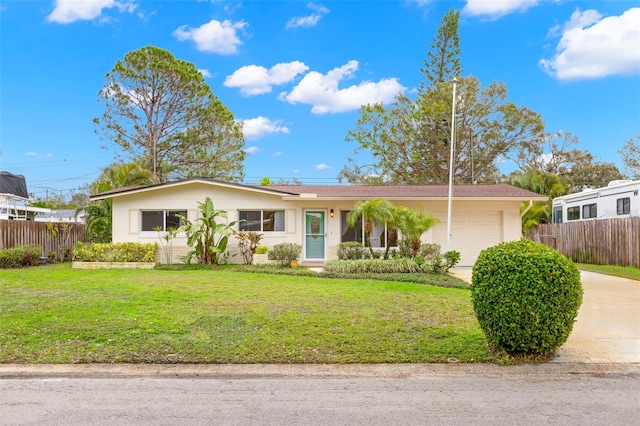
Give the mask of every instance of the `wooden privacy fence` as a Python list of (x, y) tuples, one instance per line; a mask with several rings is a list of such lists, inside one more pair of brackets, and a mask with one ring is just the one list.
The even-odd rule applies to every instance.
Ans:
[(40, 245), (43, 249), (42, 255), (47, 257), (50, 252), (55, 252), (59, 259), (64, 253), (66, 248), (73, 248), (78, 241), (86, 241), (85, 232), (85, 225), (81, 223), (63, 223), (53, 222), (52, 226), (55, 232), (52, 232), (47, 226), (47, 222), (40, 222), (16, 220), (0, 220), (0, 249), (12, 248), (17, 246), (26, 245)]
[(533, 227), (524, 235), (528, 238), (553, 248), (571, 259), (575, 262), (604, 265), (632, 266), (640, 268), (640, 216), (631, 218), (622, 218), (580, 221), (557, 224), (541, 224)]

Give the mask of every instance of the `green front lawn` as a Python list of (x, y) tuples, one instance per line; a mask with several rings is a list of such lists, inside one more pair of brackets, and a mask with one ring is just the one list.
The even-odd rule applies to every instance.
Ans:
[(610, 275), (625, 278), (627, 278), (640, 281), (640, 269), (632, 266), (624, 266), (604, 265), (582, 264), (576, 264), (577, 267), (582, 270)]
[(274, 275), (213, 270), (74, 270), (67, 263), (42, 267), (0, 271), (0, 363), (350, 363), (445, 362), (452, 357), (464, 362), (501, 361), (490, 352), (475, 317), (468, 289), (444, 288), (412, 283)]

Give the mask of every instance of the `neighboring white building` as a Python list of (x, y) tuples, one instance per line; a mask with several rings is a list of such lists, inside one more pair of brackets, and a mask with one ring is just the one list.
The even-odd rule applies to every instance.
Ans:
[(85, 223), (85, 219), (86, 213), (84, 210), (78, 211), (71, 209), (51, 209), (53, 210), (46, 209), (49, 211), (39, 213), (34, 216), (34, 221), (41, 222), (62, 222)]
[[(339, 242), (361, 240), (362, 230), (349, 227), (344, 218), (357, 202), (381, 197), (399, 205), (433, 214), (441, 222), (423, 235), (424, 242), (440, 244), (444, 251), (446, 244), (448, 185), (411, 186), (279, 185), (269, 186), (245, 185), (222, 182), (203, 178), (195, 178), (186, 180), (142, 187), (123, 188), (92, 196), (91, 200), (112, 199), (113, 218), (112, 233), (114, 242), (160, 242), (156, 226), (166, 229), (179, 226), (178, 213), (193, 221), (199, 216), (198, 203), (210, 196), (217, 210), (227, 210), (229, 221), (246, 220), (237, 229), (253, 230), (265, 234), (261, 244), (270, 247), (283, 242), (299, 243), (303, 246), (302, 262), (319, 263), (336, 258)], [(453, 192), (451, 239), (451, 249), (461, 252), (460, 266), (472, 266), (481, 250), (501, 242), (520, 239), (522, 235), (520, 208), (521, 202), (544, 201), (548, 198), (529, 191), (507, 185), (454, 185)], [(175, 259), (189, 251), (184, 235), (173, 239), (173, 254)], [(373, 245), (383, 248), (387, 240), (384, 225), (378, 225), (374, 231)], [(160, 262), (163, 258), (158, 252), (157, 258)], [(241, 261), (240, 255), (232, 261)]]
[(587, 189), (581, 192), (555, 198), (552, 202), (553, 206), (553, 212), (552, 223), (559, 223), (595, 219), (605, 219), (631, 217), (640, 217), (640, 180), (633, 181), (629, 180), (611, 181), (607, 187), (592, 189)]
[(0, 194), (0, 220), (26, 220), (29, 218), (39, 214), (46, 214), (50, 212), (50, 209), (30, 206), (26, 206), (26, 200), (19, 198), (9, 196), (6, 194)]
[(20, 175), (15, 175), (5, 171), (0, 171), (0, 220), (26, 220), (36, 214), (49, 212), (49, 209), (27, 206), (28, 199), (28, 195), (26, 183), (24, 176)]

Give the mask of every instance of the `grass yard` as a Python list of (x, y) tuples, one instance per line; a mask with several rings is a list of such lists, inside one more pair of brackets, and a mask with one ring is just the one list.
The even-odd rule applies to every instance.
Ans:
[(581, 264), (576, 264), (577, 267), (582, 270), (610, 275), (625, 278), (627, 278), (640, 281), (640, 269), (632, 266), (625, 266), (603, 265)]
[(0, 272), (0, 363), (345, 363), (444, 362), (453, 357), (463, 362), (501, 362), (501, 357), (490, 352), (475, 318), (468, 289), (447, 288), (411, 283), (274, 275), (225, 271), (109, 270), (74, 270), (68, 263)]

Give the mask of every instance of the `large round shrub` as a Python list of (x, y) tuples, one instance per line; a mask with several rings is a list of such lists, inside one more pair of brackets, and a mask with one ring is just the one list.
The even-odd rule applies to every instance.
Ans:
[(480, 325), (490, 344), (511, 354), (547, 354), (565, 343), (573, 327), (582, 299), (583, 292), (578, 269), (569, 259), (550, 248), (525, 239), (504, 243), (486, 249), (481, 252), (473, 268), (472, 275), (472, 299), (475, 312)]

